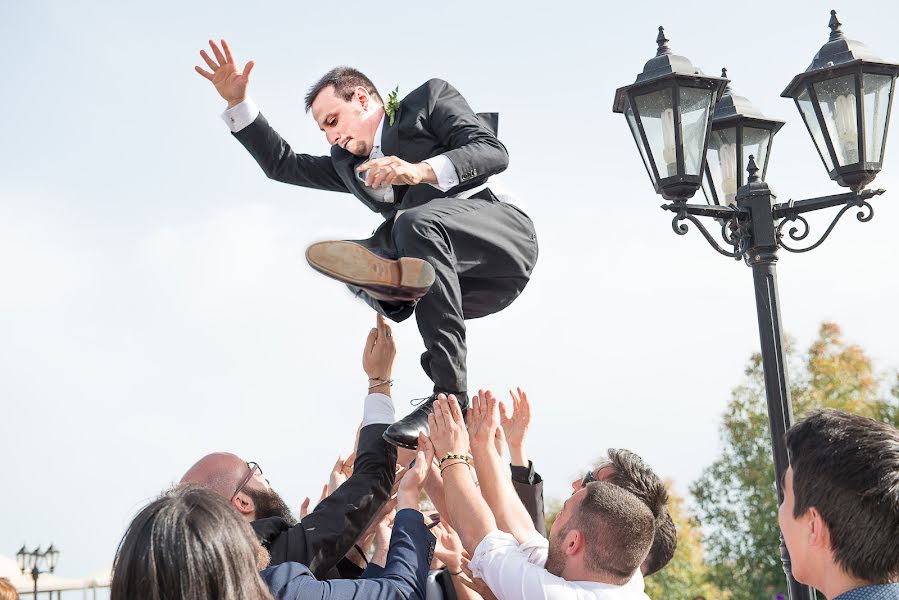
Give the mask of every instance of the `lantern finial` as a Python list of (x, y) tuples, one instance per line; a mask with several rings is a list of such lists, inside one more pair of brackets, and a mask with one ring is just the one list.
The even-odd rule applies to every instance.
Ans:
[(759, 169), (755, 161), (755, 157), (752, 155), (750, 155), (748, 161), (747, 171), (749, 175), (748, 179), (748, 183), (755, 183), (760, 181), (760, 178), (758, 174)]
[[(732, 95), (733, 91), (729, 80), (726, 84), (722, 93), (722, 97), (725, 95)], [(727, 69), (722, 67), (721, 72), (721, 76), (723, 79), (727, 79)]]
[(671, 50), (668, 45), (669, 39), (665, 35), (663, 26), (659, 26), (658, 30), (659, 32), (656, 41), (658, 45), (658, 48), (656, 56), (660, 56), (664, 55), (671, 54)]
[(841, 26), (842, 25), (838, 18), (835, 10), (831, 10), (831, 17), (828, 25), (831, 29), (830, 40), (828, 41), (835, 41), (841, 39), (845, 39), (845, 35), (842, 31)]

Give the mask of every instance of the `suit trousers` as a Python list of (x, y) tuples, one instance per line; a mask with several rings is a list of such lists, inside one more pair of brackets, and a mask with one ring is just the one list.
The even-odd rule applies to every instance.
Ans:
[(398, 322), (414, 314), (426, 349), (421, 358), (422, 367), (434, 384), (434, 392), (467, 392), (465, 321), (495, 313), (510, 305), (527, 285), (538, 256), (538, 246), (533, 223), (523, 211), (513, 205), (498, 200), (488, 188), (469, 198), (440, 198), (406, 211), (381, 225), (371, 238), (357, 241), (380, 255), (388, 258), (411, 257), (427, 260), (435, 269), (436, 279), (429, 292), (415, 303), (393, 304), (374, 299), (363, 290), (351, 286), (351, 290), (384, 316)]

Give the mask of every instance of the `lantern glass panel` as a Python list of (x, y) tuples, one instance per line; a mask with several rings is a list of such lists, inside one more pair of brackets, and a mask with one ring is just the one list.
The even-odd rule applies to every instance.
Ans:
[(17, 563), (20, 571), (24, 572), (26, 565), (25, 560), (26, 562), (26, 552), (24, 546), (16, 553)]
[(804, 88), (800, 95), (796, 98), (796, 102), (802, 116), (809, 130), (813, 140), (828, 172), (832, 171), (834, 167), (831, 159), (830, 154), (818, 121), (814, 107), (807, 90)]
[(679, 90), (680, 96), (679, 100), (680, 106), (682, 135), (686, 175), (701, 175), (701, 171), (703, 159), (702, 152), (709, 122), (709, 113), (712, 94), (711, 90), (692, 88), (686, 87)]
[[(731, 128), (712, 130), (707, 156), (707, 165), (718, 200), (718, 204), (727, 205), (734, 204), (737, 190), (737, 163), (736, 128)], [(713, 199), (709, 197), (709, 202), (713, 203)]]
[(817, 82), (814, 86), (826, 128), (834, 148), (839, 165), (844, 166), (859, 163), (858, 135), (855, 84), (855, 75), (853, 74)]
[(770, 137), (770, 132), (764, 129), (749, 127), (744, 127), (743, 132), (743, 151), (741, 173), (745, 175), (747, 172), (749, 160), (749, 156), (753, 156), (761, 174), (765, 173), (765, 168)]
[(677, 176), (676, 145), (672, 92), (669, 87), (652, 93), (636, 96), (635, 101), (642, 125), (649, 145), (648, 152), (655, 164), (660, 178)]
[(863, 84), (865, 119), (865, 135), (866, 145), (865, 154), (867, 162), (882, 162), (887, 119), (891, 98), (892, 76), (864, 73), (863, 78)]
[(625, 115), (632, 134), (637, 144), (643, 162), (651, 181), (655, 184), (654, 179), (649, 161), (647, 157), (642, 138), (640, 134), (636, 119), (631, 106), (630, 101), (628, 101), (626, 106)]

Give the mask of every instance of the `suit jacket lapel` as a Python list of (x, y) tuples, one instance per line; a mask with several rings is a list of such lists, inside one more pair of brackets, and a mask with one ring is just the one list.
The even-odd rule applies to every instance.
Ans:
[(395, 114), (394, 124), (390, 126), (390, 116), (385, 114), (381, 140), (381, 151), (386, 156), (399, 156), (399, 151), (398, 128), (400, 117), (402, 110), (402, 104)]

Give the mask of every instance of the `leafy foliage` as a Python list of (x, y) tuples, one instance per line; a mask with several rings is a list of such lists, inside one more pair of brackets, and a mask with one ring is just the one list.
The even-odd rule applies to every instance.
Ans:
[[(777, 506), (761, 357), (754, 354), (747, 368), (745, 382), (734, 389), (721, 428), (723, 452), (690, 488), (700, 518), (707, 535), (705, 541), (711, 579), (719, 588), (729, 591), (733, 600), (771, 598), (785, 591), (785, 580), (780, 559), (780, 536), (776, 518)], [(800, 357), (790, 343), (787, 349), (787, 360), (793, 381), (791, 389), (794, 418), (801, 418), (813, 409), (824, 407), (834, 408), (875, 418), (896, 425), (899, 414), (899, 377), (892, 391), (892, 399), (882, 395), (883, 379), (877, 375), (872, 362), (861, 347), (846, 342), (839, 327), (832, 323), (823, 323), (818, 337), (804, 357)]]

